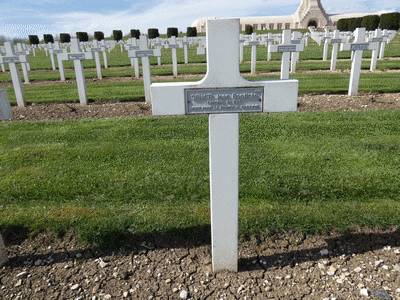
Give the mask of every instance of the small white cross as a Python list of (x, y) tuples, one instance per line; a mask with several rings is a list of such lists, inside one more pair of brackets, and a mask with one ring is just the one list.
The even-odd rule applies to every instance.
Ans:
[(254, 33), (252, 35), (252, 40), (250, 41), (246, 41), (245, 40), (244, 45), (253, 47), (252, 48), (251, 55), (251, 74), (253, 74), (254, 75), (256, 71), (256, 64), (257, 46), (259, 45), (263, 45), (264, 43), (257, 40), (257, 35), (258, 34)]
[(178, 44), (175, 36), (171, 36), (171, 38), (169, 38), (169, 44), (167, 44), (166, 43), (165, 48), (170, 49), (172, 49), (172, 54), (173, 72), (173, 76), (175, 76), (175, 78), (178, 74), (177, 67), (177, 53), (176, 49), (178, 48), (182, 48), (182, 45)]
[(151, 79), (150, 63), (149, 58), (154, 56), (161, 57), (161, 49), (149, 49), (148, 44), (147, 36), (141, 34), (139, 44), (139, 50), (128, 50), (128, 56), (130, 57), (137, 58), (141, 57), (142, 61), (143, 79), (145, 94), (145, 102), (150, 104), (151, 100), (151, 95), (150, 91)]
[(293, 44), (291, 40), (291, 30), (283, 30), (282, 43), (278, 45), (271, 45), (268, 47), (268, 51), (271, 52), (278, 52), (282, 53), (281, 74), (281, 79), (289, 79), (289, 75), (290, 57), (291, 52), (299, 52), (304, 51), (304, 45), (302, 44)]
[(28, 58), (24, 55), (18, 55), (20, 56), (15, 55), (14, 49), (13, 45), (9, 42), (4, 43), (6, 53), (5, 57), (0, 55), (0, 64), (8, 64), (9, 66), (11, 76), (15, 94), (18, 106), (22, 107), (26, 107), (26, 102), (21, 79), (17, 63), (26, 63)]
[(350, 81), (348, 95), (358, 95), (358, 90), (361, 70), (363, 51), (366, 50), (372, 50), (378, 47), (378, 43), (365, 43), (365, 36), (366, 28), (357, 28), (355, 32), (355, 41), (352, 43), (342, 43), (340, 51), (353, 51), (353, 59), (352, 63)]
[(84, 105), (88, 104), (88, 100), (87, 96), (86, 85), (83, 66), (82, 64), (82, 60), (93, 59), (93, 52), (81, 52), (81, 51), (78, 39), (72, 37), (71, 42), (71, 46), (70, 53), (63, 53), (59, 54), (60, 60), (73, 60), (78, 90), (79, 95), (80, 103)]

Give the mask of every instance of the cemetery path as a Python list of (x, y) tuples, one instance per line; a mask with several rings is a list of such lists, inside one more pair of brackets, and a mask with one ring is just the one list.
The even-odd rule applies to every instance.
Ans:
[(130, 244), (113, 251), (103, 251), (84, 246), (77, 241), (72, 233), (67, 233), (61, 240), (48, 231), (29, 238), (26, 232), (3, 232), (9, 260), (0, 271), (0, 299), (7, 299), (365, 299), (367, 294), (372, 299), (379, 299), (374, 293), (386, 293), (395, 299), (399, 299), (400, 293), (400, 232), (398, 228), (391, 228), (387, 230), (373, 230), (361, 229), (356, 233), (341, 235), (334, 232), (310, 236), (295, 234), (278, 235), (265, 237), (253, 237), (248, 240), (239, 240), (239, 273), (222, 272), (215, 274), (211, 272), (210, 236), (200, 238), (193, 242), (190, 237), (182, 241), (170, 240), (167, 235), (132, 235)]
[[(32, 104), (25, 107), (12, 106), (13, 118), (9, 120), (0, 121), (0, 122), (21, 121), (34, 121), (51, 120), (55, 121), (87, 119), (92, 118), (138, 117), (152, 117), (151, 105), (143, 102), (116, 102), (110, 101), (106, 102), (91, 103), (86, 106), (81, 105), (77, 103), (54, 103)], [(384, 94), (370, 93), (364, 93), (360, 92), (358, 96), (338, 95), (334, 94), (318, 95), (312, 94), (300, 95), (298, 99), (299, 104), (298, 108), (298, 112), (339, 110), (350, 111), (388, 109), (400, 109), (400, 93), (388, 93)]]

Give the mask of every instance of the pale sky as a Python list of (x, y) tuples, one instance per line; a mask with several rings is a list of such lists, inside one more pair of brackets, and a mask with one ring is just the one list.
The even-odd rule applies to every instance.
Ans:
[[(301, 0), (149, 0), (100, 0), (96, 1), (60, 0), (1, 0), (0, 17), (0, 35), (12, 38), (17, 37), (26, 38), (30, 35), (38, 35), (41, 40), (44, 34), (51, 34), (68, 33), (74, 36), (77, 31), (84, 31), (91, 35), (96, 31), (103, 31), (106, 37), (111, 36), (113, 30), (122, 30), (124, 36), (129, 34), (131, 29), (138, 29), (143, 33), (147, 33), (147, 28), (158, 28), (161, 35), (166, 32), (168, 27), (176, 27), (183, 32), (197, 19), (204, 17), (217, 17), (222, 18), (260, 16), (277, 16), (294, 14), (300, 4)], [(395, 11), (400, 12), (400, 0), (321, 0), (322, 4), (328, 14), (361, 12), (366, 13)]]

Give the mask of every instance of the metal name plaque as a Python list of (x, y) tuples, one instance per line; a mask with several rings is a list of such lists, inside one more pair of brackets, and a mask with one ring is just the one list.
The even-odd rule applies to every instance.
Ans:
[(250, 41), (248, 42), (249, 46), (256, 46), (260, 45), (260, 42), (258, 41)]
[(208, 89), (185, 89), (186, 114), (211, 114), (232, 113), (263, 112), (263, 105), (264, 87), (246, 87), (244, 88), (214, 88)]
[(287, 46), (278, 46), (277, 52), (296, 52), (296, 45), (289, 45)]
[(68, 54), (68, 60), (76, 60), (85, 59), (85, 54), (83, 53), (79, 54)]
[(342, 39), (331, 39), (331, 43), (333, 44), (342, 43)]
[(54, 54), (64, 53), (64, 50), (60, 49), (59, 50), (55, 49), (53, 50), (52, 50)]
[(3, 57), (3, 63), (19, 63), (20, 61), (19, 57)]
[(158, 42), (154, 43), (153, 44), (154, 47), (158, 47), (162, 46), (162, 43)]
[(98, 52), (102, 51), (101, 47), (98, 47), (94, 48), (90, 48), (91, 52)]
[(372, 42), (383, 42), (383, 38), (381, 37), (377, 37), (379, 38), (372, 38)]
[(350, 45), (350, 49), (351, 51), (360, 50), (368, 50), (369, 44), (365, 43), (361, 43), (363, 44), (352, 44)]
[(180, 48), (180, 45), (176, 44), (168, 44), (168, 48), (172, 49), (175, 48)]
[(296, 45), (300, 45), (302, 41), (300, 40), (292, 40), (291, 43)]
[(154, 54), (153, 50), (141, 50), (139, 51), (135, 51), (136, 57), (150, 57), (154, 56)]
[(138, 46), (129, 46), (129, 50), (138, 50), (141, 48)]

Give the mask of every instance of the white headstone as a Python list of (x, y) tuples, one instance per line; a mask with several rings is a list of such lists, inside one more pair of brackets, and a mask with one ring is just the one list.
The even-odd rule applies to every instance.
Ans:
[(12, 118), (12, 111), (7, 93), (8, 92), (4, 89), (0, 89), (0, 120), (3, 120)]
[(6, 64), (6, 62), (9, 66), (10, 71), (17, 103), (19, 107), (26, 107), (25, 95), (24, 95), (22, 83), (17, 63), (26, 62), (26, 55), (19, 56), (15, 55), (13, 45), (9, 42), (5, 42), (4, 44), (6, 55), (2, 57), (0, 54), (0, 63)]
[(86, 84), (82, 62), (82, 60), (93, 59), (93, 55), (92, 52), (81, 52), (81, 51), (78, 39), (72, 37), (71, 42), (71, 46), (70, 53), (63, 53), (59, 54), (61, 60), (71, 60), (74, 62), (74, 66), (79, 96), (80, 103), (84, 105), (88, 104), (88, 101), (86, 88)]
[(0, 267), (5, 263), (9, 260), (8, 259), (7, 255), (6, 250), (3, 239), (1, 233), (0, 236)]
[(237, 272), (238, 248), (238, 128), (239, 112), (272, 112), (297, 111), (298, 80), (272, 80), (248, 81), (241, 76), (239, 68), (239, 19), (219, 19), (206, 21), (207, 48), (207, 74), (201, 81), (195, 82), (153, 83), (151, 87), (152, 101), (152, 110), (154, 115), (179, 115), (205, 113), (209, 114), (210, 182), (212, 245), (212, 263), (214, 271), (228, 270)]

